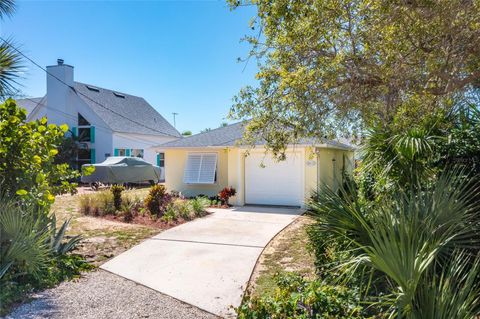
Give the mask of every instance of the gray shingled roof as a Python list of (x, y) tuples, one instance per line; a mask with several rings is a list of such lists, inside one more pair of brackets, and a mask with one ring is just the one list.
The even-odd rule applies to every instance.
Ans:
[[(237, 123), (215, 129), (205, 132), (183, 138), (175, 141), (169, 142), (159, 145), (162, 148), (189, 148), (235, 146), (237, 141), (238, 141), (242, 138), (244, 130), (244, 122)], [(336, 141), (322, 139), (322, 141), (318, 142), (313, 139), (303, 139), (296, 144), (301, 145), (313, 145), (326, 144), (335, 147), (345, 149), (354, 149), (352, 145), (347, 144)], [(257, 145), (263, 145), (260, 141)]]
[[(44, 97), (35, 97), (37, 98), (20, 99), (16, 100), (18, 106), (19, 106), (26, 109), (27, 113), (27, 115), (31, 113), (36, 106), (41, 102), (43, 104), (45, 104), (46, 98)], [(45, 101), (41, 101), (44, 99), (45, 99)]]
[[(75, 82), (74, 87), (77, 92), (79, 97), (114, 131), (120, 132), (170, 136), (181, 137), (181, 134), (164, 118), (143, 98), (82, 83)], [(95, 88), (97, 90), (92, 90), (87, 87)]]

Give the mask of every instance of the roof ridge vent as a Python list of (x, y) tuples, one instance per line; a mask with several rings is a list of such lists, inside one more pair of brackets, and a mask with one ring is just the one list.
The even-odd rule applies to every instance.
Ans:
[(100, 92), (100, 89), (96, 87), (89, 85), (85, 85), (88, 90), (96, 92)]
[(125, 95), (117, 92), (113, 91), (113, 93), (116, 97), (125, 99)]

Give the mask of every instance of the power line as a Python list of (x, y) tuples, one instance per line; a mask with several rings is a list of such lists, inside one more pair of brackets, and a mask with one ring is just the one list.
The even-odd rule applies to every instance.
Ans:
[[(61, 114), (74, 120), (78, 120), (75, 116), (62, 111), (56, 108), (48, 106), (42, 103), (43, 99), (43, 98), (39, 101), (38, 102), (30, 98), (26, 97), (22, 98), (22, 99), (31, 101), (32, 102), (37, 104), (34, 109), (38, 106), (40, 105), (45, 107), (45, 108), (55, 112), (57, 112)], [(127, 137), (122, 135), (121, 138), (135, 142), (141, 142), (150, 146), (151, 147), (158, 146), (158, 143), (148, 142), (144, 140), (138, 139), (131, 137)], [(112, 131), (112, 129), (106, 126), (96, 124), (96, 125), (92, 126), (96, 128), (101, 128), (106, 130), (108, 131)], [(120, 133), (127, 133), (128, 135), (128, 132), (117, 132)]]
[(72, 90), (75, 94), (80, 95), (91, 101), (96, 104), (105, 109), (125, 119), (143, 127), (159, 133), (173, 137), (179, 137), (179, 136), (167, 133), (150, 127), (140, 122), (134, 120), (120, 113), (119, 113), (91, 98), (89, 96), (78, 91), (72, 86), (66, 83), (61, 79), (54, 75), (49, 72), (43, 67), (32, 59), (26, 55), (2, 37), (0, 37), (0, 40), (9, 46), (26, 59), (39, 68), (47, 74), (51, 76), (64, 85)]

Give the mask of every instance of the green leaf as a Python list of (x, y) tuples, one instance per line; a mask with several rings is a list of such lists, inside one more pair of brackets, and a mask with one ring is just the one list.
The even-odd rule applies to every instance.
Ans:
[(64, 133), (68, 131), (69, 128), (67, 124), (63, 124), (59, 126), (60, 128)]
[(17, 189), (16, 194), (20, 196), (24, 196), (28, 194), (28, 192), (26, 190), (22, 189), (19, 190), (18, 191)]

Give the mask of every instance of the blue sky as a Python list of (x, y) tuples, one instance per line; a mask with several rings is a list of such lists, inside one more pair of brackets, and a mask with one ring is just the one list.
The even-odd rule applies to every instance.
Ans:
[[(231, 105), (232, 98), (244, 85), (255, 84), (256, 62), (252, 60), (247, 64), (237, 62), (238, 56), (243, 58), (248, 54), (249, 44), (240, 41), (242, 37), (250, 32), (248, 22), (256, 14), (255, 7), (245, 7), (231, 12), (225, 1), (18, 1), (17, 11), (12, 17), (1, 22), (1, 36), (12, 37), (24, 53), (43, 66), (55, 64), (58, 57), (75, 67), (75, 80), (143, 97), (151, 104), (168, 120), (173, 123), (172, 112), (177, 112), (177, 127), (179, 131), (190, 130), (195, 133), (207, 127), (216, 128), (224, 120)], [(46, 91), (45, 73), (26, 61), (27, 72), (21, 82), (23, 86), (22, 91), (29, 97), (42, 96)]]

